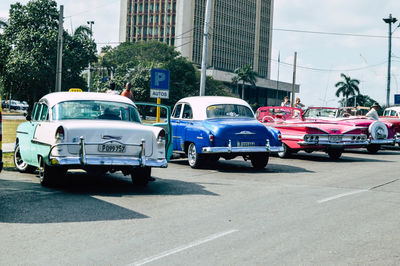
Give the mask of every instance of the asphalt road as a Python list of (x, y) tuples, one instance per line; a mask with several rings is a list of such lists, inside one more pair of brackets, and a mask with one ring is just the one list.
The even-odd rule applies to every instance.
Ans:
[(157, 180), (146, 188), (133, 188), (130, 179), (119, 174), (111, 174), (104, 177), (92, 177), (80, 172), (68, 173), (68, 178), (61, 187), (50, 189), (41, 187), (35, 175), (4, 171), (0, 175), (0, 265), (234, 265), (400, 265), (400, 174), (400, 150), (379, 152), (376, 156), (362, 151), (344, 154), (340, 161), (332, 161), (323, 153), (300, 153), (291, 159), (271, 158), (265, 171), (253, 171), (250, 163), (237, 160), (220, 162), (215, 169), (203, 170), (192, 170), (184, 160), (177, 160), (170, 164), (168, 169), (159, 169), (152, 171)]

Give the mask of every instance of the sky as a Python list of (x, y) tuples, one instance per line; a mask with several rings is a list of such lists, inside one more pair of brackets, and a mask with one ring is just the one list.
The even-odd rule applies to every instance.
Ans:
[[(352, 78), (360, 80), (360, 93), (370, 96), (381, 104), (386, 104), (388, 48), (388, 25), (382, 19), (388, 17), (390, 13), (400, 20), (400, 0), (392, 0), (274, 0), (274, 7), (272, 47), (271, 80), (277, 80), (279, 71), (279, 80), (291, 83), (293, 76), (293, 68), (294, 52), (297, 52), (296, 84), (300, 84), (300, 93), (296, 94), (306, 106), (338, 106), (338, 99), (335, 95), (336, 90), (335, 83), (341, 80), (340, 74), (344, 73)], [(69, 32), (80, 25), (87, 25), (86, 21), (96, 21), (93, 26), (94, 38), (99, 47), (109, 44), (113, 46), (117, 45), (119, 40), (119, 30), (120, 0), (61, 0), (56, 3), (64, 5), (65, 27)], [(396, 28), (400, 22), (396, 22), (393, 26), (391, 81), (391, 90), (390, 103), (393, 104), (394, 94), (400, 94), (400, 29)], [(17, 1), (0, 0), (0, 17), (7, 18), (10, 4)], [(304, 31), (321, 32), (317, 34), (294, 31)], [(26, 4), (28, 0), (20, 0), (21, 4)], [(350, 34), (344, 36), (329, 33)], [(350, 35), (366, 35), (371, 37), (354, 36)], [(277, 61), (280, 53), (280, 65)]]

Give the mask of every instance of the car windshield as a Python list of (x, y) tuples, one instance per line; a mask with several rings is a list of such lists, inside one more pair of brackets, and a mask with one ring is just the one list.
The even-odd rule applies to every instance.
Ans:
[(212, 105), (207, 107), (206, 114), (207, 112), (207, 118), (234, 118), (241, 117), (254, 118), (253, 112), (246, 106), (233, 104), (218, 104), (216, 105)]
[(118, 102), (105, 101), (87, 100), (79, 100), (75, 101), (67, 101), (59, 103), (52, 108), (53, 120), (83, 119), (96, 120), (94, 119), (113, 120), (118, 120), (136, 122), (140, 122), (139, 114), (135, 106), (124, 103)]
[(334, 108), (310, 108), (312, 109), (307, 109), (304, 114), (305, 119), (306, 118), (315, 117), (326, 117), (335, 118), (338, 110)]

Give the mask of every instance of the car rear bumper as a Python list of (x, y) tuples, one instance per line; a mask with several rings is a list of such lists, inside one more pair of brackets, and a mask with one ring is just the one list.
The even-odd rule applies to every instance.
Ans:
[(218, 153), (218, 154), (225, 153), (241, 153), (239, 154), (248, 153), (257, 153), (262, 152), (273, 153), (277, 153), (283, 151), (283, 147), (281, 146), (270, 146), (268, 140), (266, 146), (260, 146), (238, 147), (232, 147), (231, 142), (230, 140), (229, 143), (227, 147), (202, 147), (201, 152), (205, 154), (209, 154)]
[(365, 141), (355, 141), (343, 142), (339, 142), (319, 141), (301, 141), (297, 143), (301, 146), (320, 146), (337, 147), (341, 147), (345, 148), (352, 147), (357, 147), (364, 146), (369, 144), (369, 141), (367, 140)]
[(386, 145), (394, 145), (397, 141), (396, 137), (395, 139), (371, 139), (369, 142), (369, 144)]
[[(122, 166), (145, 167), (143, 166), (166, 168), (168, 164), (166, 159), (158, 159), (150, 158), (145, 156), (145, 149), (146, 145), (145, 140), (142, 140), (140, 144), (129, 144), (120, 142), (115, 140), (111, 140), (99, 143), (85, 143), (84, 139), (82, 136), (80, 139), (80, 143), (59, 143), (51, 146), (49, 153), (49, 163), (53, 165), (72, 166), (85, 166), (89, 165), (94, 166)], [(136, 146), (140, 147), (140, 152), (138, 157), (131, 156), (116, 156), (104, 155), (86, 154), (86, 145), (100, 145), (108, 142), (118, 142), (125, 145), (130, 146)], [(52, 152), (56, 147), (65, 146), (72, 146), (80, 145), (80, 149), (79, 154), (75, 155), (61, 156), (53, 155)]]

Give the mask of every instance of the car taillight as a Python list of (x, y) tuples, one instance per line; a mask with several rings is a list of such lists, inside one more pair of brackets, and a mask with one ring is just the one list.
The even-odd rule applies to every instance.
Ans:
[(280, 134), (278, 134), (278, 140), (282, 140), (282, 135)]
[(165, 142), (166, 133), (165, 130), (161, 130), (158, 135), (157, 140), (158, 143)]
[(61, 126), (59, 126), (56, 131), (55, 138), (58, 140), (64, 140), (64, 128)]
[(214, 135), (213, 134), (209, 134), (209, 141), (212, 142), (214, 141)]

